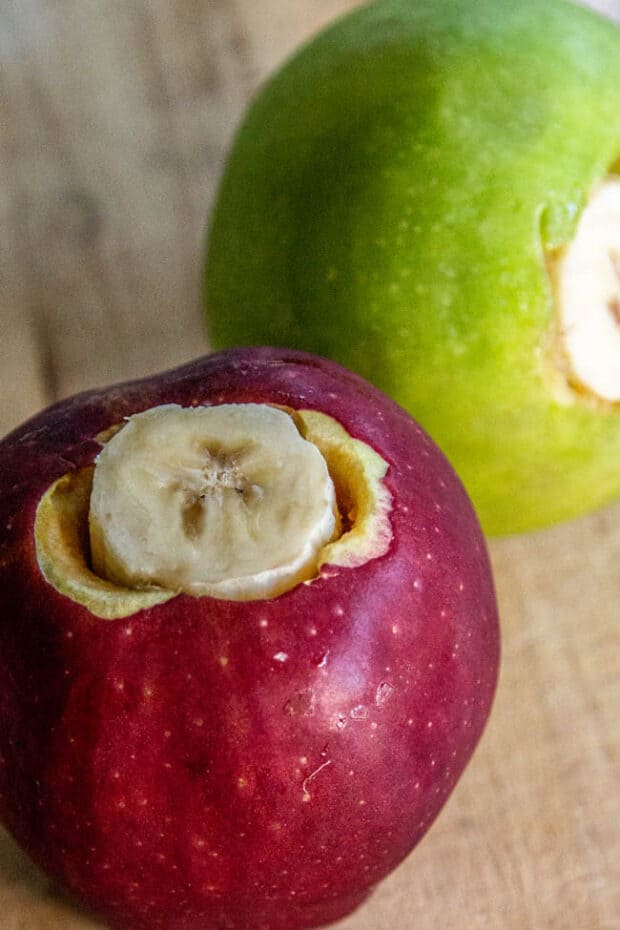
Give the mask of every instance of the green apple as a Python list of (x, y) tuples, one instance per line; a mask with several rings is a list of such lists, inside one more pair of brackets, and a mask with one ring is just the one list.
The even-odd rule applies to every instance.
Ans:
[(225, 171), (210, 228), (206, 283), (207, 319), (212, 346), (271, 344), (305, 348), (340, 361), (376, 383), (412, 413), (442, 446), (466, 483), (489, 535), (539, 528), (603, 504), (620, 492), (620, 29), (591, 12), (559, 0), (380, 0), (342, 19), (299, 52), (259, 94), (242, 125)]

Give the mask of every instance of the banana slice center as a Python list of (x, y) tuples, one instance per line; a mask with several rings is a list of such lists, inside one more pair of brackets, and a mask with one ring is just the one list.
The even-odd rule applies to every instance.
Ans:
[(198, 596), (243, 599), (273, 596), (316, 574), (319, 552), (333, 538), (337, 528), (336, 494), (325, 460), (315, 444), (303, 438), (288, 413), (263, 404), (224, 404), (220, 406), (184, 408), (177, 405), (163, 405), (131, 417), (123, 428), (107, 443), (96, 461), (90, 505), (89, 526), (93, 571), (111, 581), (134, 588), (157, 586)]
[(580, 387), (606, 401), (615, 402), (620, 401), (620, 177), (610, 176), (597, 188), (582, 215), (574, 238), (561, 257), (556, 271), (557, 295), (561, 312), (560, 322), (564, 351), (568, 361), (571, 380)]

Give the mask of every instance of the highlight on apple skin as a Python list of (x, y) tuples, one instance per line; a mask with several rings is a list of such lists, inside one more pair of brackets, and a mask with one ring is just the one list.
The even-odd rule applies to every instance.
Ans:
[(327, 355), (363, 375), (403, 405), (438, 443), (463, 479), (487, 534), (502, 535), (542, 528), (604, 505), (620, 494), (620, 68), (620, 27), (566, 0), (376, 0), (336, 22), (293, 56), (255, 98), (232, 146), (210, 221), (205, 279), (205, 318), (212, 347), (279, 343)]
[[(0, 442), (0, 817), (35, 863), (84, 904), (121, 930), (301, 930), (338, 919), (358, 906), (425, 834), (457, 782), (480, 737), (491, 706), (498, 669), (499, 634), (494, 590), (484, 539), (470, 502), (447, 459), (409, 415), (371, 385), (332, 362), (296, 351), (261, 348), (218, 353), (163, 375), (86, 393), (54, 405)], [(119, 534), (98, 538), (107, 508), (88, 517), (93, 474), (101, 466), (100, 493), (113, 510), (119, 461), (124, 481), (142, 481), (144, 461), (128, 479), (124, 459), (140, 429), (182, 430), (181, 421), (198, 430), (224, 405), (239, 405), (240, 417), (273, 410), (261, 422), (293, 436), (329, 503), (331, 480), (335, 493), (334, 520), (317, 544), (315, 569), (287, 582), (268, 574), (279, 593), (235, 588), (234, 595), (179, 593), (169, 581), (110, 580), (94, 573), (90, 545), (101, 546), (102, 566)], [(152, 483), (193, 516), (189, 524), (170, 516), (171, 549), (185, 550), (177, 526), (203, 540), (199, 508), (211, 492), (213, 513), (239, 507), (241, 498), (261, 508), (269, 499), (271, 478), (287, 463), (274, 442), (267, 466), (251, 439), (220, 467), (231, 447), (220, 434), (205, 447), (191, 431), (180, 470), (195, 479), (192, 458), (201, 449), (209, 461), (207, 480), (220, 486), (189, 491), (158, 472)], [(152, 447), (167, 469), (172, 441)], [(164, 546), (160, 553), (144, 552), (149, 568), (169, 558)], [(139, 516), (129, 516), (127, 533), (134, 533)]]

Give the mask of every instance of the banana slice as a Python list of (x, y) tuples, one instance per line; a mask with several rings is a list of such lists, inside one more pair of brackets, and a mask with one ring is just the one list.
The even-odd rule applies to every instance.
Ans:
[(620, 402), (620, 177), (609, 176), (595, 191), (580, 220), (575, 237), (565, 251), (556, 270), (557, 295), (561, 311), (560, 323), (564, 346), (573, 379), (587, 390), (607, 401)]
[(239, 600), (272, 597), (315, 574), (320, 550), (335, 536), (337, 511), (335, 493), (325, 460), (316, 446), (302, 438), (290, 415), (266, 404), (225, 404), (220, 406), (185, 408), (175, 405), (158, 406), (135, 416), (107, 443), (96, 461), (89, 518), (92, 565), (95, 573), (119, 584), (135, 587), (159, 586), (176, 591)]

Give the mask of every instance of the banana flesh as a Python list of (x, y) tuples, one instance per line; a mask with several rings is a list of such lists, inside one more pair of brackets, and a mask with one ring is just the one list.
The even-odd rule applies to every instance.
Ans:
[(573, 380), (605, 401), (620, 402), (620, 177), (610, 176), (596, 190), (583, 212), (575, 236), (561, 258), (556, 278), (561, 316), (560, 322), (563, 341)]
[(105, 445), (96, 462), (90, 505), (89, 520), (92, 568), (98, 575), (122, 585), (140, 588), (155, 586), (195, 595), (240, 600), (273, 597), (315, 574), (320, 550), (333, 538), (337, 528), (337, 507), (334, 487), (324, 459), (316, 445), (303, 439), (290, 415), (276, 408), (260, 404), (225, 404), (217, 406), (184, 408), (177, 405), (158, 406), (129, 418), (125, 426)]

